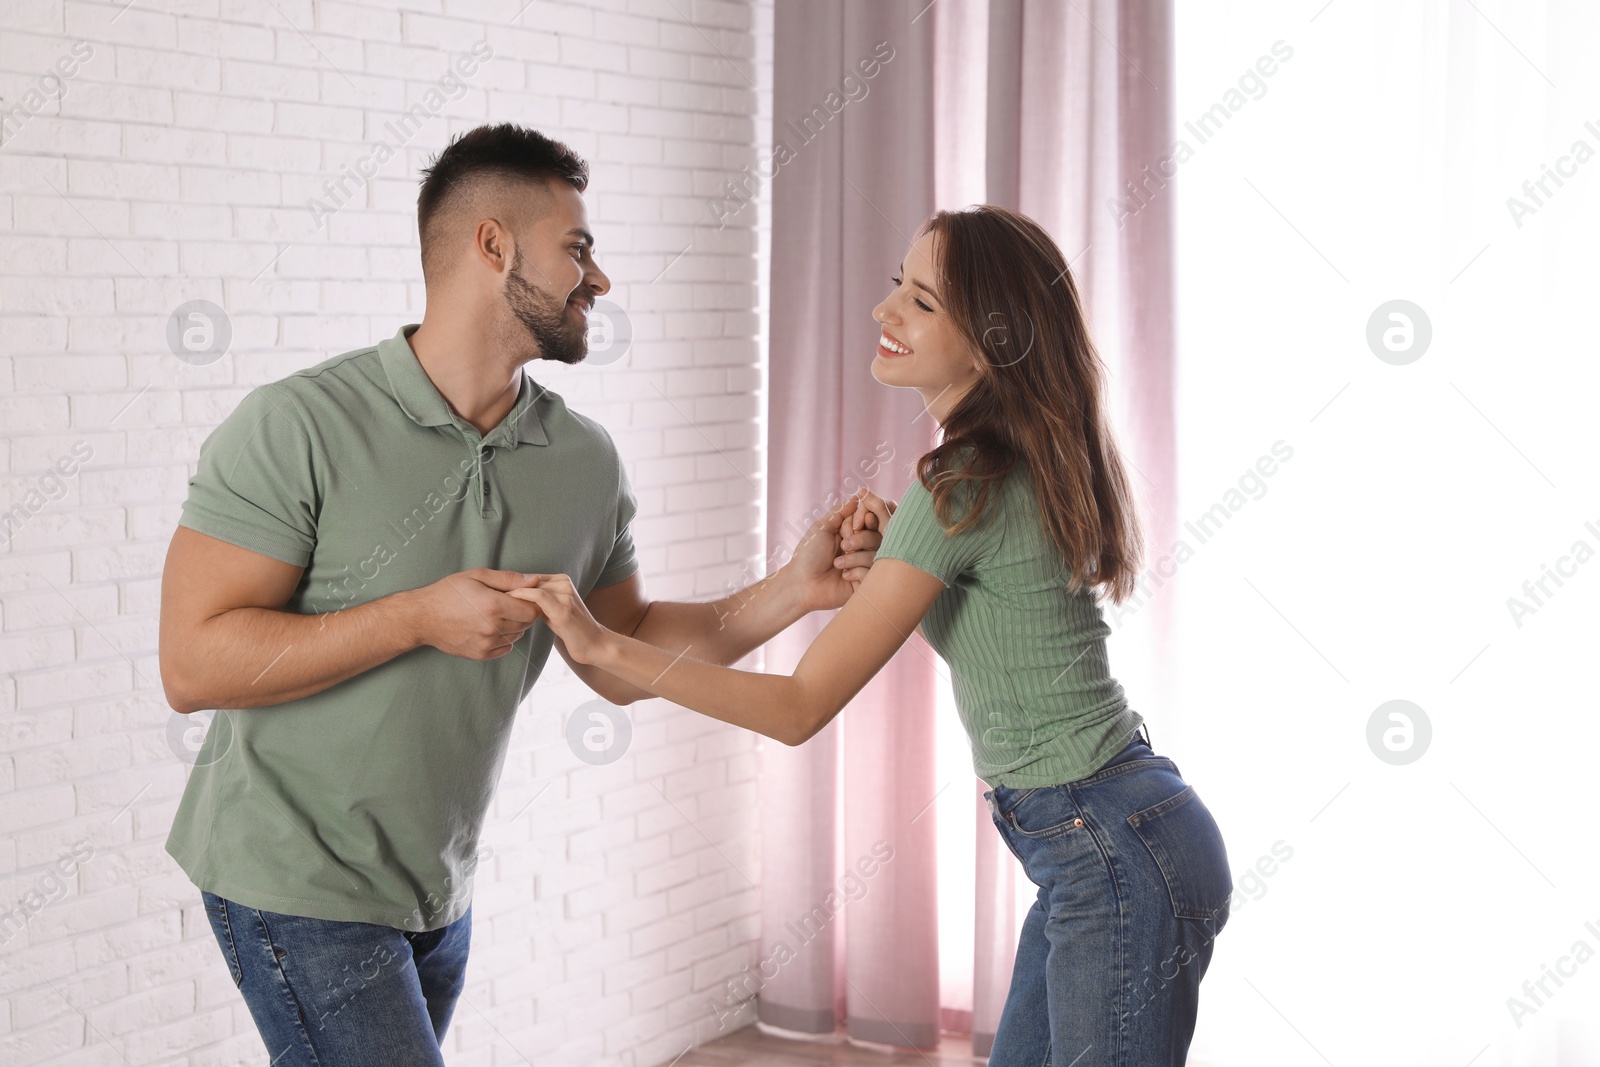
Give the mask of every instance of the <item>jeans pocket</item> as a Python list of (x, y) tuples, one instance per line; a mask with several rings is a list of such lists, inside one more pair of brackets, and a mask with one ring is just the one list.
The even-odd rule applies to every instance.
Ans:
[(202, 893), (205, 911), (228, 968), (235, 987), (239, 988), (242, 984), (242, 970), (233, 937), (227, 903), (224, 899), (209, 893)]
[(1010, 825), (997, 813), (992, 816), (991, 820), (995, 828), (997, 835), (1026, 871), (1026, 861), (1010, 836)]
[(1178, 794), (1128, 817), (1127, 822), (1148, 850), (1166, 882), (1174, 914), (1178, 918), (1213, 921), (1218, 931), (1226, 921), (1232, 884), (1224, 842), (1216, 822), (1191, 785)]
[(1024, 838), (1039, 839), (1054, 837), (1084, 825), (1078, 807), (1066, 786), (1050, 786), (1027, 789), (1016, 796), (1005, 810), (1004, 818), (1015, 832)]

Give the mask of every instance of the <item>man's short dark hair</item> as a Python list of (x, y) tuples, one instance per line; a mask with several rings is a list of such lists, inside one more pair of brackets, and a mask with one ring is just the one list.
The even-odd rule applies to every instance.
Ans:
[(515, 123), (482, 125), (454, 138), (422, 171), (423, 176), (417, 204), (418, 228), (425, 277), (428, 273), (430, 250), (439, 240), (434, 223), (450, 214), (445, 209), (459, 199), (469, 197), (484, 187), (484, 179), (508, 179), (539, 183), (552, 179), (564, 181), (580, 192), (585, 190), (589, 175), (587, 163), (563, 143)]

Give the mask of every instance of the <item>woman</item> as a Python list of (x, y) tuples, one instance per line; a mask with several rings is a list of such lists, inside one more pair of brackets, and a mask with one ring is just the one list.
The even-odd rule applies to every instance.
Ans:
[(996, 826), (1040, 892), (1024, 923), (1010, 989), (989, 1062), (992, 1067), (1182, 1064), (1195, 1026), (1198, 986), (1227, 913), (1231, 884), (1223, 842), (1211, 815), (1168, 758), (1155, 755), (1119, 684), (1109, 675), (1098, 593), (1120, 603), (1134, 588), (1140, 545), (1127, 479), (1103, 414), (1101, 362), (1087, 334), (1077, 292), (1059, 248), (1035, 222), (1005, 208), (984, 206), (936, 214), (924, 225), (874, 317), (883, 328), (871, 371), (880, 383), (917, 389), (943, 431), (897, 509), (867, 493), (843, 537), (866, 524), (884, 530), (876, 561), (866, 573), (842, 559), (857, 591), (811, 645), (791, 675), (770, 675), (711, 665), (609, 631), (596, 624), (564, 575), (547, 576), (520, 594), (538, 604), (570, 655), (680, 705), (797, 746), (821, 730), (888, 661), (917, 626), (950, 666), (958, 705)]

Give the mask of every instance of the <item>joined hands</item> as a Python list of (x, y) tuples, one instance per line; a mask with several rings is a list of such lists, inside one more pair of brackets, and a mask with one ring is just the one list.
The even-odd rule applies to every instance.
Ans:
[[(852, 596), (870, 568), (883, 538), (883, 533), (897, 505), (862, 488), (819, 518), (802, 538), (789, 562), (775, 575), (758, 584), (764, 584), (789, 571), (789, 580), (797, 583), (805, 610), (829, 610), (839, 608)], [(565, 646), (568, 654), (576, 662), (592, 664), (599, 659), (608, 641), (617, 636), (594, 619), (568, 574), (526, 575), (527, 585), (506, 590), (508, 596), (530, 603)]]

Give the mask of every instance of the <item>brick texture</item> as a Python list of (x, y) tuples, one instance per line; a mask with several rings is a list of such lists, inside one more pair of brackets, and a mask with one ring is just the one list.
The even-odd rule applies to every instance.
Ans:
[[(204, 1067), (265, 1062), (260, 1040), (219, 956), (194, 889), (161, 847), (186, 776), (183, 729), (164, 703), (156, 664), (160, 571), (201, 441), (251, 388), (420, 320), (424, 297), (414, 229), (417, 170), (454, 134), (486, 121), (518, 120), (566, 140), (592, 162), (589, 208), (602, 264), (633, 330), (629, 355), (605, 366), (534, 367), (539, 378), (613, 433), (641, 502), (636, 536), (651, 596), (708, 599), (760, 564), (765, 202), (717, 225), (714, 192), (757, 160), (770, 128), (771, 0), (401, 0), (396, 4), (309, 0), (152, 0), (148, 3), (9, 0), (0, 34), (0, 677), (0, 1063), (57, 1065), (176, 1064)], [(593, 696), (555, 658), (523, 709), (484, 836), (469, 979), (445, 1048), (451, 1065), (654, 1065), (721, 1034), (707, 995), (755, 959), (759, 880), (754, 738), (718, 725), (681, 729), (690, 713), (657, 701), (634, 705), (631, 751), (607, 767), (579, 763), (564, 743), (564, 720)], [(208, 364), (179, 360), (167, 343), (168, 316), (194, 299), (219, 304), (232, 332), (227, 354)], [(485, 41), (494, 53), (470, 75), (447, 81), (453, 62)], [(363, 167), (380, 138), (398, 149), (391, 159)]]

